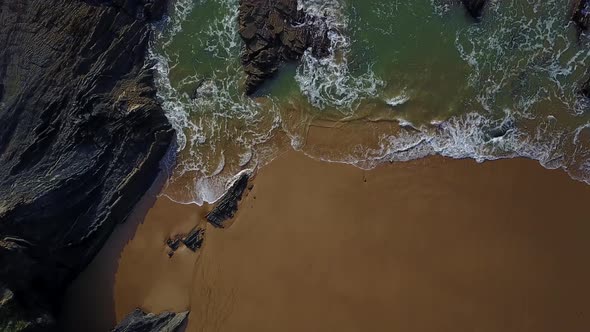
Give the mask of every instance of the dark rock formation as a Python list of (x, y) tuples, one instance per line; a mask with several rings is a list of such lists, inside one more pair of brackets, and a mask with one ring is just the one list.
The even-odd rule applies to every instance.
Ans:
[(179, 238), (175, 238), (171, 239), (168, 239), (166, 243), (168, 246), (172, 251), (176, 251), (180, 246), (181, 242), (181, 239)]
[(242, 51), (241, 60), (244, 70), (247, 75), (245, 86), (246, 94), (252, 94), (267, 79), (275, 74), (282, 62), (296, 61), (300, 59), (307, 48), (312, 47), (315, 55), (319, 56), (326, 55), (329, 44), (327, 28), (318, 29), (318, 24), (305, 24), (306, 16), (304, 12), (297, 10), (297, 0), (240, 0), (239, 11), (239, 33), (245, 44)]
[(201, 248), (202, 245), (204, 240), (205, 230), (201, 228), (197, 227), (195, 227), (186, 237), (182, 239), (182, 243), (188, 248), (194, 252), (195, 251)]
[(238, 208), (238, 204), (248, 186), (249, 174), (243, 173), (238, 180), (233, 183), (231, 187), (219, 201), (215, 207), (206, 217), (207, 221), (217, 228), (224, 228), (224, 222), (234, 217), (234, 215)]
[(474, 19), (478, 19), (482, 16), (483, 10), (487, 1), (488, 0), (461, 0), (467, 11)]
[(188, 234), (184, 235), (177, 235), (174, 237), (167, 240), (166, 243), (169, 248), (168, 256), (172, 257), (176, 251), (177, 251), (181, 244), (183, 244), (192, 251), (195, 252), (202, 247), (204, 241), (205, 233), (205, 229), (198, 226), (195, 226)]
[(136, 310), (124, 318), (124, 320), (111, 332), (173, 332), (178, 331), (179, 328), (183, 323), (188, 315), (188, 312), (178, 313), (168, 313), (168, 312), (157, 315), (149, 313), (145, 313), (139, 309)]
[(36, 308), (25, 308), (15, 297), (14, 293), (6, 287), (0, 285), (0, 331), (43, 331), (52, 327), (55, 323), (52, 317), (46, 313), (37, 311)]
[(100, 248), (117, 223), (123, 222), (160, 171), (160, 162), (170, 149), (174, 134), (157, 101), (152, 71), (144, 66), (150, 33), (149, 21), (159, 19), (165, 8), (165, 0), (0, 0), (0, 156), (0, 283), (5, 294), (10, 294), (10, 301), (0, 302), (0, 318), (15, 331), (29, 331), (33, 325), (47, 331), (52, 324), (51, 317), (65, 287), (87, 264)]
[(579, 30), (583, 31), (587, 31), (590, 24), (590, 0), (574, 0), (574, 8), (572, 17), (572, 21), (575, 23)]

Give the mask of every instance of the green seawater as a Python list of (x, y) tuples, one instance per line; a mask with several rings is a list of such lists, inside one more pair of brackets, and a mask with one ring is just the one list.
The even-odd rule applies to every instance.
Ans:
[(179, 132), (180, 154), (172, 182), (177, 184), (170, 195), (178, 201), (213, 201), (222, 194), (228, 179), (242, 170), (256, 168), (271, 160), (281, 148), (275, 139), (279, 133), (286, 134), (294, 148), (301, 149), (306, 145), (305, 133), (311, 122), (325, 120), (345, 123), (352, 121), (387, 121), (401, 124), (401, 129), (393, 131), (384, 130), (373, 133), (379, 142), (378, 147), (359, 144), (353, 148), (314, 157), (370, 168), (382, 162), (409, 160), (435, 154), (458, 158), (473, 158), (479, 161), (520, 156), (536, 159), (547, 168), (564, 167), (575, 179), (590, 180), (590, 153), (588, 149), (590, 134), (590, 103), (579, 93), (581, 84), (590, 77), (590, 39), (579, 34), (569, 19), (572, 4), (564, 0), (490, 0), (481, 20), (477, 22), (467, 15), (462, 7), (449, 0), (299, 0), (307, 14), (324, 16), (332, 30), (333, 55), (324, 59), (314, 59), (310, 51), (300, 63), (287, 65), (251, 99), (243, 95), (242, 86), (244, 78), (239, 61), (241, 41), (237, 33), (238, 0), (176, 0), (168, 21), (160, 26), (152, 51), (158, 62), (160, 96), (170, 119)]

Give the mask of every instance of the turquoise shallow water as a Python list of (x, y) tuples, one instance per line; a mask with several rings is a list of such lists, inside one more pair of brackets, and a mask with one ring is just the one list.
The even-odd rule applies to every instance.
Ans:
[(172, 180), (178, 184), (170, 194), (175, 200), (196, 202), (213, 201), (222, 194), (228, 180), (243, 169), (253, 169), (271, 160), (280, 148), (275, 139), (278, 133), (286, 133), (295, 149), (305, 148), (306, 128), (312, 120), (351, 121), (376, 120), (398, 122), (402, 130), (384, 129), (373, 134), (379, 143), (317, 154), (313, 157), (370, 168), (383, 162), (408, 160), (436, 154), (457, 158), (473, 158), (479, 161), (520, 156), (536, 159), (547, 168), (564, 167), (575, 179), (590, 180), (590, 152), (587, 145), (590, 134), (589, 102), (578, 93), (580, 83), (586, 81), (590, 64), (590, 46), (587, 36), (579, 36), (569, 20), (571, 4), (563, 0), (491, 0), (480, 22), (472, 21), (461, 7), (448, 0), (300, 0), (300, 7), (311, 16), (324, 15), (334, 32), (330, 36), (333, 52), (328, 58), (316, 59), (308, 51), (299, 65), (286, 65), (277, 77), (262, 89), (260, 97), (253, 99), (244, 96), (241, 87), (244, 78), (238, 60), (241, 45), (236, 26), (238, 0), (177, 0), (167, 22), (163, 22), (152, 49), (160, 74), (158, 81), (160, 96), (171, 120), (179, 132), (180, 151), (178, 165)]

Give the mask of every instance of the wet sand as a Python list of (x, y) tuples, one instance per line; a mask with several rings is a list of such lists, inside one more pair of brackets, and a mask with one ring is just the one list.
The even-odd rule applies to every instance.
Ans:
[[(315, 161), (297, 152), (287, 152), (261, 170), (254, 180), (254, 188), (244, 200), (233, 225), (228, 229), (208, 228), (204, 247), (196, 254), (183, 249), (169, 260), (164, 242), (171, 234), (189, 231), (204, 214), (198, 207), (174, 204), (165, 198), (160, 198), (132, 239), (122, 250), (110, 295), (117, 321), (137, 306), (152, 311), (191, 309), (187, 331), (439, 331), (530, 332), (581, 331), (590, 329), (590, 270), (587, 263), (590, 253), (590, 225), (587, 204), (590, 200), (590, 186), (572, 180), (562, 171), (542, 169), (535, 161), (516, 159), (478, 164), (470, 160), (453, 160), (436, 157), (405, 163), (388, 164), (371, 171), (365, 171), (346, 165)], [(94, 280), (87, 276), (76, 283), (90, 288)]]
[(202, 220), (207, 211), (207, 207), (177, 204), (164, 197), (152, 200), (148, 197), (137, 209), (136, 213), (149, 210), (141, 219), (133, 218), (118, 226), (105, 245), (87, 268), (70, 287), (67, 292), (60, 320), (61, 330), (75, 332), (107, 332), (136, 308), (140, 307), (149, 312), (184, 311), (189, 305), (189, 291), (191, 287), (193, 266), (198, 256), (183, 246), (176, 251), (172, 259), (168, 257), (169, 248), (165, 244), (166, 240), (175, 235), (187, 233)]

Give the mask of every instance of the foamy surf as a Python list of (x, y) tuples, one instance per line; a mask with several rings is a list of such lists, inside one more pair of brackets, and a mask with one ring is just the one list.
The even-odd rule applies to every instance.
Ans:
[[(269, 96), (260, 103), (244, 96), (241, 89), (242, 73), (238, 59), (241, 45), (237, 32), (238, 0), (203, 0), (198, 2), (178, 0), (169, 22), (150, 51), (156, 63), (158, 95), (178, 135), (179, 159), (170, 183), (182, 183), (179, 190), (169, 194), (175, 201), (201, 204), (215, 201), (222, 196), (229, 181), (244, 170), (253, 170), (274, 158), (277, 152), (273, 141), (277, 131), (287, 131), (293, 149), (306, 151), (305, 122), (290, 125), (291, 115), (285, 116), (285, 109), (305, 113), (303, 119), (338, 113), (342, 119), (353, 119), (364, 107), (377, 105), (400, 123), (401, 130), (395, 133), (381, 132), (378, 148), (360, 145), (350, 148), (351, 152), (333, 151), (326, 155), (308, 153), (311, 157), (332, 162), (346, 163), (367, 169), (389, 162), (405, 161), (436, 155), (454, 158), (470, 158), (480, 162), (504, 158), (524, 157), (537, 160), (546, 168), (565, 168), (575, 179), (590, 182), (590, 128), (585, 117), (590, 102), (579, 94), (579, 82), (584, 81), (590, 58), (588, 47), (572, 39), (571, 26), (562, 23), (568, 18), (554, 15), (564, 5), (555, 0), (522, 3), (516, 0), (491, 1), (482, 22), (442, 26), (436, 32), (449, 40), (456, 59), (450, 60), (448, 71), (466, 69), (465, 80), (458, 74), (447, 81), (456, 95), (443, 94), (444, 90), (429, 84), (438, 72), (426, 63), (410, 63), (420, 69), (398, 76), (372, 69), (381, 61), (396, 62), (389, 58), (366, 58), (360, 63), (353, 61), (355, 41), (350, 35), (362, 18), (350, 19), (349, 14), (359, 15), (356, 7), (364, 4), (355, 0), (301, 0), (298, 7), (307, 14), (306, 25), (324, 21), (320, 33), (327, 33), (330, 43), (328, 57), (317, 58), (308, 49), (296, 70), (294, 87), (281, 98)], [(455, 1), (437, 0), (420, 0), (407, 4), (395, 3), (375, 8), (378, 27), (374, 30), (391, 39), (391, 49), (397, 50), (395, 39), (405, 32), (392, 29), (389, 18), (403, 7), (429, 5), (431, 16), (426, 24), (444, 24), (447, 15), (454, 15)], [(208, 6), (206, 15), (194, 10), (192, 6)], [(297, 133), (288, 133), (290, 126), (302, 129)], [(394, 87), (401, 87), (397, 94), (391, 92)], [(411, 98), (405, 91), (404, 87), (412, 90)], [(419, 116), (412, 116), (414, 105)], [(409, 10), (420, 21), (421, 16)], [(302, 105), (301, 99), (311, 104)]]
[(385, 102), (390, 106), (395, 108), (396, 107), (407, 103), (410, 99), (411, 98), (404, 93), (400, 94), (400, 95), (386, 99)]
[(354, 108), (364, 99), (378, 95), (378, 90), (385, 83), (377, 77), (370, 67), (366, 68), (363, 73), (357, 74), (352, 73), (349, 67), (349, 57), (351, 42), (350, 37), (345, 34), (348, 28), (348, 19), (345, 14), (344, 4), (337, 0), (300, 0), (299, 9), (304, 11), (308, 18), (306, 24), (315, 24), (320, 33), (324, 32), (322, 27), (317, 25), (317, 22), (325, 22), (328, 31), (327, 33), (330, 44), (328, 56), (319, 58), (315, 57), (311, 49), (306, 50), (301, 63), (297, 71), (295, 78), (299, 85), (301, 93), (306, 96), (312, 105), (320, 109), (330, 107), (337, 108), (340, 112), (349, 114), (354, 112)]
[[(172, 14), (168, 20), (169, 27), (159, 34), (150, 51), (150, 57), (155, 64), (158, 96), (169, 120), (177, 132), (178, 156), (177, 164), (171, 177), (166, 195), (176, 202), (201, 204), (214, 202), (224, 195), (226, 182), (245, 169), (249, 169), (267, 159), (266, 154), (273, 154), (273, 148), (265, 145), (272, 137), (274, 132), (280, 125), (280, 119), (272, 100), (262, 105), (242, 94), (240, 84), (242, 74), (239, 62), (239, 47), (236, 21), (238, 4), (237, 0), (188, 2), (181, 0), (175, 4)], [(215, 67), (200, 66), (207, 69), (207, 73), (194, 69), (197, 65), (205, 59), (179, 53), (174, 38), (186, 38), (193, 35), (204, 36), (195, 41), (204, 56), (219, 59)], [(197, 31), (185, 31), (183, 27), (190, 26), (192, 30), (194, 21), (199, 14), (192, 6), (214, 6), (222, 16), (210, 15)], [(178, 72), (184, 73), (182, 77), (178, 77)]]

